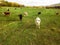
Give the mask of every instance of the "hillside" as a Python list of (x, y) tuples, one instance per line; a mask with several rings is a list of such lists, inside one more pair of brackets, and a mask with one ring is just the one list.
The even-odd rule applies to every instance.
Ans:
[(56, 4), (48, 5), (52, 7), (53, 6), (60, 6), (60, 3)]
[(48, 8), (46, 9), (53, 8), (60, 9), (60, 3), (56, 4), (53, 4), (45, 7)]

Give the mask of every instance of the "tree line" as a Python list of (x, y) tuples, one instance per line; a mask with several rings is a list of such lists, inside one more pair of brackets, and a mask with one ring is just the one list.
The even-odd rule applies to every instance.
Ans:
[(4, 6), (13, 7), (24, 7), (24, 5), (16, 3), (17, 2), (12, 2), (4, 1), (0, 1), (0, 6)]

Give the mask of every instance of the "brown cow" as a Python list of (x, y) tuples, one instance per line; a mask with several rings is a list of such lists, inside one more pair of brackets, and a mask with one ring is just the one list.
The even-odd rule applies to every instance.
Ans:
[(10, 14), (10, 12), (8, 11), (6, 12), (4, 12), (5, 17), (6, 16), (9, 16)]

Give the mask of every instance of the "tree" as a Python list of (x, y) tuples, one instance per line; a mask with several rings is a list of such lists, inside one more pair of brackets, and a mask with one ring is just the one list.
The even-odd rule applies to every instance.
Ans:
[(1, 4), (0, 2), (0, 6), (4, 6), (15, 7), (24, 7), (24, 5), (16, 3), (17, 2), (9, 2), (5, 0), (0, 0)]
[(0, 3), (4, 2), (6, 0), (0, 0)]

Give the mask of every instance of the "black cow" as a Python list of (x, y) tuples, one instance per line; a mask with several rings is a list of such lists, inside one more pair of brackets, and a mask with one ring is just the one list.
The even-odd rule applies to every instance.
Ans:
[(15, 10), (17, 9), (16, 7)]
[(9, 10), (10, 9), (6, 10), (9, 11)]
[(42, 12), (38, 12), (38, 15), (42, 14), (40, 13)]
[(58, 11), (56, 14), (57, 15), (59, 15)]
[(20, 14), (19, 17), (20, 21), (22, 21), (22, 14)]

